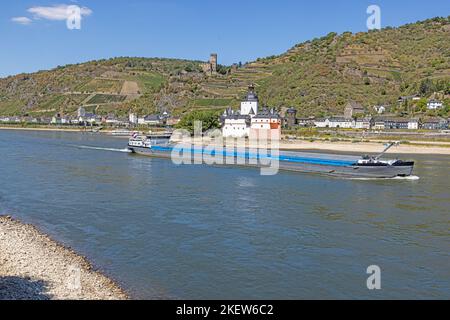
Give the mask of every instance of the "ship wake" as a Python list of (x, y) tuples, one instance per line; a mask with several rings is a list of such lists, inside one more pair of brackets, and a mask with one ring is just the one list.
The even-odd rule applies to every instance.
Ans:
[(94, 150), (101, 151), (117, 152), (124, 153), (131, 153), (132, 151), (127, 148), (122, 149), (110, 148), (99, 147), (85, 146), (74, 146), (80, 149)]
[(420, 180), (420, 177), (418, 176), (408, 176), (404, 177), (398, 176), (399, 177), (387, 178), (360, 178), (356, 177), (348, 178), (349, 180), (368, 181), (377, 181), (392, 180), (411, 181), (416, 181)]

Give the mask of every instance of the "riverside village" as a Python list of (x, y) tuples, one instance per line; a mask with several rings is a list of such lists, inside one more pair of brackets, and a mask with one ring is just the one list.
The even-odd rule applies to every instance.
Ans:
[[(342, 114), (335, 114), (319, 117), (298, 117), (301, 106), (284, 107), (280, 106), (263, 106), (257, 94), (257, 85), (249, 84), (248, 91), (242, 99), (239, 110), (235, 110), (230, 106), (221, 114), (217, 115), (217, 124), (222, 130), (224, 137), (241, 138), (248, 137), (257, 131), (264, 130), (279, 134), (286, 133), (290, 134), (297, 129), (304, 128), (315, 128), (319, 130), (339, 130), (347, 132), (393, 132), (406, 131), (419, 133), (429, 131), (437, 131), (443, 134), (448, 134), (450, 120), (443, 111), (449, 108), (444, 101), (448, 101), (448, 96), (436, 93), (429, 98), (418, 95), (399, 97), (397, 106), (409, 105), (413, 108), (419, 104), (423, 105), (421, 113), (396, 111), (396, 105), (389, 104), (377, 105), (365, 105), (352, 100), (348, 101)], [(57, 113), (50, 117), (34, 117), (26, 114), (22, 116), (0, 116), (0, 126), (44, 127), (64, 129), (76, 128), (98, 132), (115, 130), (117, 132), (127, 133), (127, 130), (144, 130), (151, 128), (155, 131), (162, 130), (170, 131), (178, 126), (184, 115), (172, 115), (170, 108), (162, 108), (162, 112), (155, 114), (140, 114), (130, 111), (128, 116), (120, 116), (114, 113), (100, 115), (93, 112), (88, 112), (86, 106), (80, 106), (75, 114), (67, 114)], [(210, 60), (200, 66), (204, 75), (208, 77), (218, 77), (218, 54), (211, 54)], [(234, 65), (230, 70), (238, 68)]]

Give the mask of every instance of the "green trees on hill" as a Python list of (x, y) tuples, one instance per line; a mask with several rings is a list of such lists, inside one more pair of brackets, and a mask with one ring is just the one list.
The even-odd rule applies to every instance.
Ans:
[(447, 94), (450, 94), (450, 80), (448, 79), (442, 79), (434, 80), (434, 81), (428, 78), (427, 78), (423, 80), (422, 80), (419, 87), (419, 94), (422, 96), (428, 96), (433, 93), (436, 92), (443, 92)]
[(177, 125), (177, 129), (183, 129), (187, 130), (192, 133), (194, 133), (194, 126), (196, 121), (200, 121), (202, 124), (202, 131), (204, 132), (213, 129), (219, 128), (220, 126), (219, 120), (220, 112), (216, 111), (201, 111), (197, 110), (189, 113), (183, 117), (179, 124)]
[[(449, 94), (450, 78), (450, 57), (444, 53), (450, 51), (450, 43), (449, 38), (450, 22), (448, 18), (437, 18), (396, 28), (387, 28), (380, 31), (354, 34), (348, 32), (341, 35), (334, 33), (297, 45), (285, 54), (263, 60), (265, 68), (271, 72), (271, 76), (260, 81), (259, 96), (266, 104), (281, 107), (297, 106), (300, 116), (306, 116), (324, 114), (342, 114), (344, 104), (351, 99), (357, 101), (368, 107), (375, 105), (396, 105), (399, 96), (409, 96), (418, 94), (429, 99), (435, 92)], [(304, 95), (299, 94), (306, 91)]]

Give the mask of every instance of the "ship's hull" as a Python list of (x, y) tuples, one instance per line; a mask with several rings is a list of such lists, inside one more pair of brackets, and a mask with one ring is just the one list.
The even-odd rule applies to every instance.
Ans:
[[(414, 162), (403, 162), (396, 165), (357, 165), (358, 157), (337, 155), (308, 153), (304, 152), (280, 152), (278, 157), (277, 165), (280, 170), (311, 173), (353, 178), (374, 178), (378, 179), (383, 178), (406, 177), (411, 176), (413, 172), (414, 166)], [(144, 148), (142, 147), (128, 147), (132, 152), (138, 154), (153, 157), (170, 159), (172, 156), (172, 149), (165, 147)], [(225, 166), (263, 167), (263, 165), (255, 164), (255, 159), (251, 159), (247, 154), (238, 155), (233, 152), (227, 155), (234, 154), (234, 156), (224, 156), (224, 160)], [(191, 159), (194, 160), (196, 153), (194, 152)], [(199, 155), (202, 156), (202, 150)]]

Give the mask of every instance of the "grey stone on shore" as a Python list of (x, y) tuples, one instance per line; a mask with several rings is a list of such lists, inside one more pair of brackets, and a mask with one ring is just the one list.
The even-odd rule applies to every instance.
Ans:
[(124, 291), (111, 280), (102, 274), (93, 270), (88, 261), (71, 250), (56, 242), (33, 226), (22, 223), (9, 217), (0, 216), (0, 300), (123, 300), (128, 298)]

